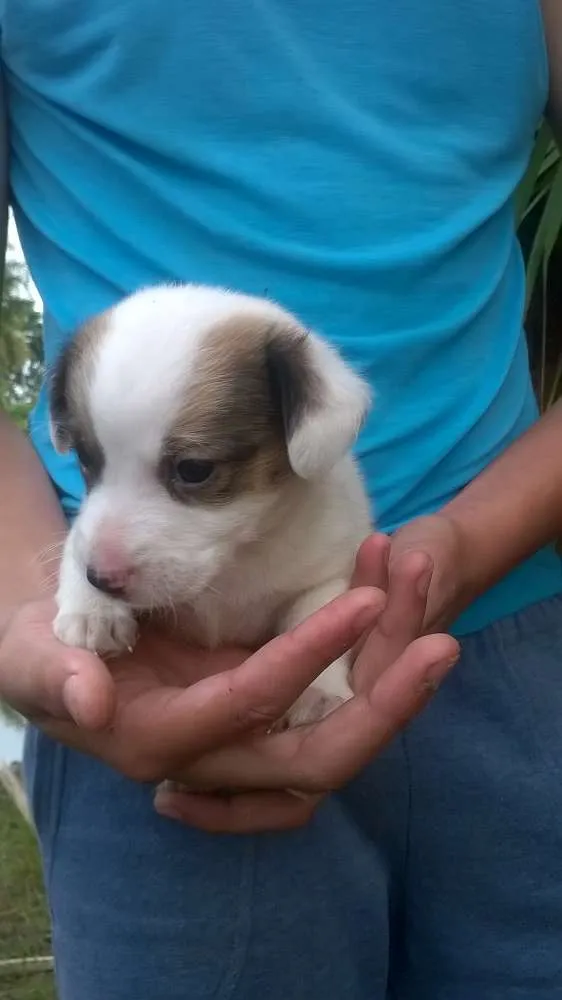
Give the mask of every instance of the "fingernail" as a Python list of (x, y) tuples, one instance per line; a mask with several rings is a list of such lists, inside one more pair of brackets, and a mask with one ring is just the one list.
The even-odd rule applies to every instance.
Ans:
[(292, 796), (297, 798), (303, 801), (308, 801), (315, 796), (311, 795), (313, 794), (303, 792), (297, 789), (287, 788), (286, 792)]
[(72, 675), (65, 682), (62, 693), (64, 706), (75, 723), (79, 727), (83, 725), (82, 714), (82, 709), (80, 693), (80, 687), (77, 676)]
[(325, 793), (305, 793), (295, 789), (288, 788), (284, 790), (294, 798), (306, 803), (316, 805), (325, 797)]
[(167, 807), (163, 809), (159, 807), (158, 803), (155, 803), (155, 810), (159, 816), (163, 818), (178, 822), (181, 822), (182, 818), (179, 812), (172, 807)]
[(433, 664), (428, 670), (424, 679), (423, 684), (424, 688), (430, 691), (435, 692), (444, 678), (448, 675), (450, 671), (458, 662), (460, 658), (460, 654), (457, 655), (445, 661), (441, 660)]
[(438, 680), (428, 678), (422, 682), (422, 689), (430, 695), (432, 695), (436, 693), (440, 686)]
[(183, 791), (185, 787), (178, 782), (173, 780), (165, 779), (158, 787), (158, 793), (177, 793)]
[(177, 810), (175, 806), (173, 796), (175, 791), (170, 787), (173, 783), (165, 781), (159, 785), (154, 796), (153, 803), (155, 810), (161, 815), (167, 816), (172, 813), (176, 819)]

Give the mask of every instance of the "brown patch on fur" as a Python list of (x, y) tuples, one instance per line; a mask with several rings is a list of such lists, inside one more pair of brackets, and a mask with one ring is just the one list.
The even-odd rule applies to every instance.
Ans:
[[(218, 503), (227, 501), (238, 495), (265, 491), (293, 475), (287, 455), (287, 435), (308, 402), (308, 392), (313, 382), (307, 355), (306, 334), (300, 329), (268, 324), (263, 318), (250, 314), (242, 314), (212, 327), (202, 344), (195, 370), (190, 375), (185, 402), (165, 444), (161, 475), (171, 493), (179, 499)], [(194, 488), (183, 485), (173, 473), (175, 463), (184, 457), (216, 462), (215, 471), (206, 483)]]
[(55, 432), (55, 442), (61, 451), (76, 450), (87, 484), (91, 485), (100, 475), (103, 467), (103, 455), (91, 424), (87, 396), (87, 390), (98, 345), (108, 329), (108, 311), (90, 318), (79, 330), (60, 355), (51, 378), (50, 395), (50, 413)]

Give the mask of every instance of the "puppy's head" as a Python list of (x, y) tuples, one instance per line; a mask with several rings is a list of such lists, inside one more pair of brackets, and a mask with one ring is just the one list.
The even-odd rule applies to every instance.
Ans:
[(129, 601), (139, 611), (192, 600), (231, 564), (239, 545), (258, 540), (263, 530), (270, 530), (274, 511), (295, 485), (325, 476), (353, 445), (369, 403), (368, 388), (321, 339), (303, 329), (294, 317), (268, 301), (198, 286), (172, 286), (143, 290), (85, 325), (61, 357), (51, 381), (51, 433), (57, 450), (75, 449), (88, 489), (75, 527), (75, 555), (92, 585)]

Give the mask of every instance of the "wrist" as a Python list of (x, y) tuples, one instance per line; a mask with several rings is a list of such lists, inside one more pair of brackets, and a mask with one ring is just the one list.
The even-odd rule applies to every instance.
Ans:
[(419, 517), (398, 530), (393, 538), (391, 549), (391, 563), (409, 552), (421, 552), (430, 557), (433, 567), (423, 630), (430, 632), (447, 628), (466, 607), (476, 595), (476, 587), (468, 554), (470, 545), (462, 521), (458, 522), (454, 515), (444, 508), (434, 514)]
[(462, 573), (472, 600), (491, 587), (538, 550), (562, 536), (562, 463), (560, 459), (560, 442), (562, 431), (562, 400), (502, 453), (450, 502), (440, 511), (454, 526), (460, 541), (463, 562)]
[(453, 503), (445, 506), (437, 515), (442, 523), (442, 532), (449, 540), (449, 584), (451, 592), (450, 602), (453, 607), (455, 616), (460, 613), (487, 589), (488, 583), (485, 570), (485, 564), (480, 555), (480, 538), (470, 517), (466, 516), (465, 511)]
[(463, 491), (441, 511), (456, 539), (458, 584), (462, 597), (461, 611), (499, 582), (519, 564), (529, 557), (548, 540), (533, 529), (534, 514), (531, 507), (528, 511), (521, 494), (511, 501), (502, 494), (493, 492), (478, 494), (480, 484), (478, 479)]

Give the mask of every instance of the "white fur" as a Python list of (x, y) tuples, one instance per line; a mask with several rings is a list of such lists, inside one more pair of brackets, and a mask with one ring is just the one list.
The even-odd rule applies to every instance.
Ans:
[[(294, 330), (296, 320), (272, 302), (200, 286), (152, 287), (125, 300), (112, 311), (109, 330), (101, 340), (92, 370), (87, 396), (93, 424), (106, 458), (103, 478), (86, 499), (66, 543), (61, 570), (55, 631), (61, 641), (111, 655), (133, 645), (136, 635), (135, 612), (170, 609), (188, 637), (207, 645), (234, 642), (253, 646), (295, 625), (348, 587), (357, 549), (371, 529), (367, 499), (350, 451), (368, 404), (368, 388), (327, 344), (311, 334), (312, 362), (324, 386), (323, 405), (303, 419), (287, 443), (289, 460), (297, 475), (270, 493), (246, 495), (224, 505), (184, 505), (168, 496), (154, 474), (162, 441), (173, 420), (206, 331), (219, 322), (247, 312)], [(347, 677), (347, 661), (345, 657), (323, 673), (288, 714), (292, 725), (318, 717), (351, 694)], [(120, 550), (133, 570), (127, 603), (105, 596), (87, 583), (84, 570), (97, 546)]]
[(297, 427), (288, 445), (289, 458), (293, 469), (301, 477), (307, 479), (314, 478), (339, 461), (355, 442), (370, 401), (370, 394), (367, 387), (352, 370), (343, 365), (340, 357), (331, 346), (314, 335), (308, 335), (315, 370), (322, 372), (325, 391), (325, 399), (323, 407), (314, 412)]

